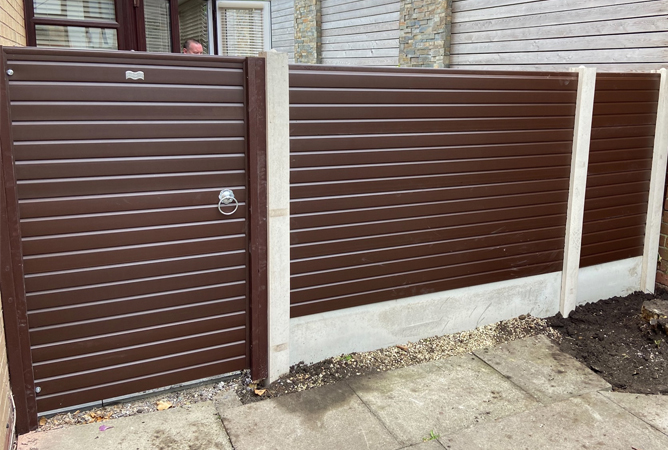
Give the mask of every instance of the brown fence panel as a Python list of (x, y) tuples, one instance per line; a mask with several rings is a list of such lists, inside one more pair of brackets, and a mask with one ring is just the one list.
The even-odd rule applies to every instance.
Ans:
[(660, 74), (630, 74), (600, 73), (597, 75), (586, 193), (580, 266), (584, 267), (642, 255), (649, 188)]
[(299, 316), (433, 292), (562, 270), (562, 263), (577, 82), (576, 73), (525, 73), (290, 66), (291, 163), (291, 316)]
[[(264, 111), (264, 61), (253, 60), (114, 53), (4, 49), (11, 74), (9, 81), (14, 157), (22, 248), (31, 353), (38, 411), (42, 412), (249, 368), (252, 357), (259, 366), (259, 377), (266, 376), (266, 362), (251, 352), (251, 327), (255, 322), (248, 313), (265, 314), (263, 268), (254, 271), (254, 305), (249, 303), (249, 264), (261, 264), (266, 238), (262, 239), (263, 221), (259, 216), (249, 225), (249, 200), (264, 204), (263, 114), (252, 113), (254, 136), (249, 159), (247, 153), (248, 101)], [(240, 205), (235, 213), (226, 217), (217, 210), (220, 189), (232, 187)], [(260, 239), (252, 249), (248, 246), (249, 228)], [(255, 73), (252, 86), (245, 86), (248, 67)], [(126, 76), (126, 71), (143, 72), (143, 81)], [(246, 180), (249, 168), (255, 184), (250, 188)], [(255, 262), (249, 263), (249, 249)]]

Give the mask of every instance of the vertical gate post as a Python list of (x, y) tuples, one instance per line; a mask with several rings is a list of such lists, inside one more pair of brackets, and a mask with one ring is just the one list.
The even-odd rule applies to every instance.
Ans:
[(668, 149), (668, 89), (667, 70), (663, 68), (657, 71), (660, 75), (660, 86), (651, 172), (648, 206), (641, 271), (640, 287), (642, 291), (654, 293), (656, 277), (656, 262), (657, 264), (663, 198), (665, 187), (666, 169)]
[(288, 59), (286, 54), (272, 51), (259, 54), (266, 59), (267, 157), (268, 244), (267, 254), (268, 262), (268, 318), (269, 362), (267, 384), (289, 371), (290, 294), (290, 163)]
[(581, 247), (588, 164), (595, 90), (596, 72), (594, 68), (579, 67), (571, 70), (578, 72), (578, 84), (570, 177), (567, 216), (560, 302), (560, 312), (565, 318), (576, 307), (577, 287)]
[(0, 288), (7, 349), (7, 355), (10, 371), (10, 384), (16, 407), (16, 428), (18, 433), (25, 433), (37, 427), (37, 409), (28, 330), (27, 307), (24, 282), (23, 261), (18, 211), (17, 189), (13, 161), (10, 107), (8, 95), (7, 66), (7, 58), (4, 49), (0, 46), (0, 113)]

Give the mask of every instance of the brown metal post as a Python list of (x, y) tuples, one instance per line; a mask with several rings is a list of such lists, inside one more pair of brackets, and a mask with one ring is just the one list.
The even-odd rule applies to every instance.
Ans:
[(268, 353), (267, 316), (268, 312), (267, 283), (267, 188), (266, 165), (266, 111), (265, 88), (265, 60), (261, 58), (247, 58), (246, 63), (247, 105), (247, 156), (249, 229), (248, 233), (249, 239), (250, 335), (251, 377), (256, 380), (268, 377)]
[(37, 427), (37, 409), (35, 395), (35, 389), (29, 338), (20, 229), (17, 190), (13, 159), (10, 110), (8, 91), (7, 58), (1, 46), (0, 72), (3, 77), (0, 87), (0, 177), (1, 181), (0, 196), (0, 288), (5, 329), (11, 386), (16, 405), (17, 433), (25, 433)]

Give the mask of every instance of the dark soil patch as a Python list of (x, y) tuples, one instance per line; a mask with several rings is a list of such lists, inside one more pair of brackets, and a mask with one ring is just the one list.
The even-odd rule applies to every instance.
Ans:
[(641, 318), (641, 307), (644, 301), (656, 298), (668, 299), (668, 292), (661, 291), (656, 294), (648, 294), (636, 292), (625, 297), (615, 297), (579, 306), (565, 320), (560, 314), (547, 319), (549, 324), (564, 336), (559, 348), (578, 359), (610, 383), (615, 391), (649, 394), (668, 394), (668, 338), (663, 331), (655, 329)]

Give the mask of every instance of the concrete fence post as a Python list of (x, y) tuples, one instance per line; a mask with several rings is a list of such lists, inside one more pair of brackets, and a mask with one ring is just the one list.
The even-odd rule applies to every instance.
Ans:
[(289, 371), (290, 288), (290, 210), (289, 107), (288, 54), (272, 51), (259, 54), (266, 59), (267, 157), (267, 195), (268, 221), (267, 225), (268, 323), (268, 378), (265, 382), (270, 383)]
[(570, 177), (562, 279), (560, 302), (560, 311), (565, 318), (576, 306), (577, 287), (582, 237), (585, 197), (593, 112), (596, 72), (594, 68), (579, 67), (570, 70), (578, 72), (578, 84)]
[(654, 292), (655, 286), (661, 224), (662, 207), (665, 183), (668, 148), (668, 89), (667, 70), (663, 68), (657, 71), (660, 75), (660, 86), (653, 154), (647, 215), (641, 271), (640, 287), (643, 292)]

